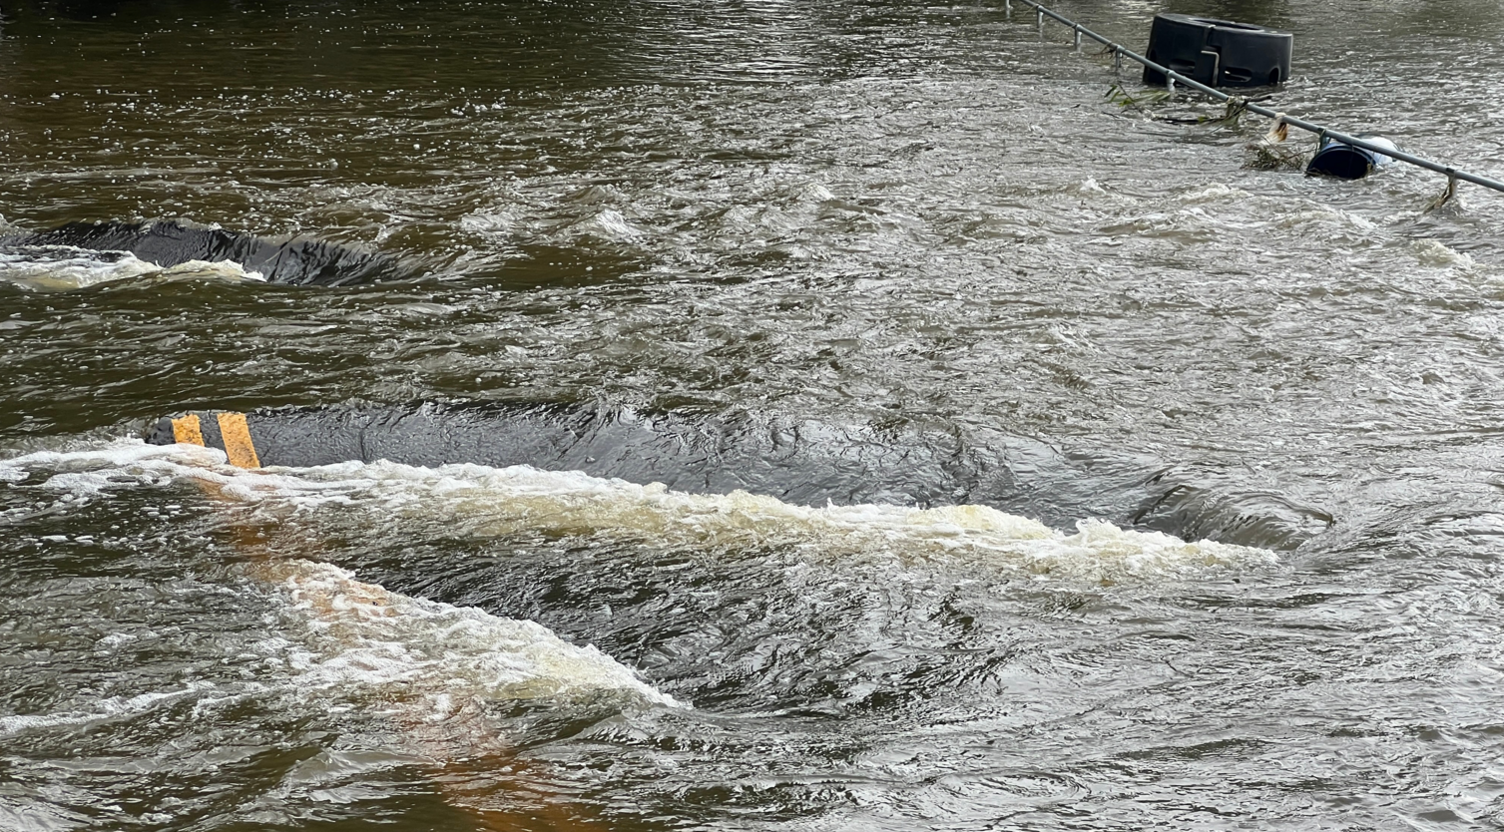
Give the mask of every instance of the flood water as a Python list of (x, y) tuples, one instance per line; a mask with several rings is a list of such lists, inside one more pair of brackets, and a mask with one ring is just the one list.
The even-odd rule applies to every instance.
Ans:
[[(271, 285), (233, 262), (172, 268), (70, 250), (0, 259), (0, 830), (484, 830), (1484, 829), (1504, 827), (1504, 407), (1504, 196), (1464, 184), (1459, 199), (1429, 211), (1444, 179), (1403, 165), (1351, 183), (1250, 166), (1263, 119), (1215, 122), (1221, 108), (1187, 95), (1125, 107), (1107, 92), (1139, 78), (1015, 7), (874, 0), (424, 2), (18, 2), (0, 1), (0, 233), (38, 232), (72, 221), (182, 220), (275, 239), (310, 238), (394, 258), (405, 279), (338, 288)], [(1294, 74), (1265, 104), (1495, 178), (1504, 177), (1504, 18), (1491, 0), (1395, 3), (1360, 0), (1072, 0), (1058, 10), (1140, 51), (1158, 10), (1212, 15), (1296, 32)], [(376, 408), (423, 401), (560, 406), (679, 431), (694, 460), (643, 452), (637, 472), (696, 465), (678, 479), (601, 470), (377, 461), (241, 470), (208, 448), (143, 443), (149, 422), (191, 409)], [(783, 482), (789, 460), (822, 460), (824, 479)]]

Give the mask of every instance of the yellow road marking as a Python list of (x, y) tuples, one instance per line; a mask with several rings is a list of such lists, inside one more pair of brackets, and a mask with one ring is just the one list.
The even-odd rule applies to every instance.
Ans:
[(248, 427), (246, 416), (242, 413), (220, 412), (217, 417), (218, 423), (222, 436), (225, 450), (230, 464), (242, 468), (260, 468), (260, 463)]
[(171, 420), (175, 442), (184, 444), (205, 445), (198, 416), (194, 414)]

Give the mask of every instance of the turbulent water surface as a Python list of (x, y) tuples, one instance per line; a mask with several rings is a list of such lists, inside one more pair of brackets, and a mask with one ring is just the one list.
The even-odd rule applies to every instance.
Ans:
[[(1251, 147), (1269, 126), (1184, 95), (1156, 101), (1132, 73), (1004, 5), (861, 1), (191, 2), (0, 2), (0, 238), (17, 240), (73, 222), (173, 223), (385, 264), (368, 286), (287, 286), (233, 257), (170, 262), (77, 246), (0, 245), (0, 825), (4, 830), (659, 829), (1471, 829), (1504, 827), (1504, 590), (1500, 382), (1504, 380), (1504, 197), (1473, 187), (1433, 211), (1443, 179), (1402, 165), (1350, 183), (1261, 168)], [(1493, 1), (1071, 0), (1058, 9), (1139, 50), (1158, 10), (1216, 15), (1296, 32), (1294, 76), (1266, 104), (1493, 177), (1504, 177), (1504, 18)], [(532, 466), (395, 458), (239, 470), (212, 448), (144, 443), (149, 423), (190, 409), (371, 411), (421, 402), (532, 413), (552, 455)]]

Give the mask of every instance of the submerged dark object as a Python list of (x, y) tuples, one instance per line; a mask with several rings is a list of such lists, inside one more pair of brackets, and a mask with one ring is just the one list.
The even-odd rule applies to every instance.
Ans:
[[(1147, 54), (1149, 60), (1206, 85), (1216, 87), (1254, 87), (1281, 83), (1289, 77), (1293, 48), (1293, 35), (1253, 25), (1181, 14), (1161, 13), (1154, 17)], [(1167, 77), (1164, 73), (1145, 67), (1143, 82), (1152, 85), (1166, 85)]]
[[(248, 412), (201, 411), (159, 420), (147, 429), (147, 442), (161, 445), (183, 442), (224, 450), (232, 464), (249, 468), (269, 466), (308, 467), (354, 461), (385, 461), (424, 467), (468, 463), (500, 468), (523, 464), (544, 470), (572, 471), (696, 493), (726, 493), (739, 489), (804, 504), (876, 502), (930, 505), (963, 502), (981, 495), (999, 496), (1016, 491), (1008, 466), (994, 449), (959, 450), (952, 441), (941, 449), (933, 436), (889, 435), (865, 425), (840, 427), (805, 421), (760, 420), (745, 414), (713, 415), (638, 411), (622, 407), (548, 403), (506, 402), (428, 403), (366, 407), (275, 408)], [(1031, 457), (1030, 468), (1049, 467), (1032, 455), (1054, 453), (1042, 445), (1019, 453)]]
[(422, 467), (467, 463), (502, 468), (521, 464), (548, 471), (573, 471), (645, 485), (659, 483), (677, 491), (709, 495), (740, 490), (804, 506), (886, 504), (926, 507), (969, 504), (989, 506), (1067, 529), (1086, 516), (1171, 533), (1187, 539), (1209, 538), (1286, 549), (1324, 528), (1331, 518), (1269, 495), (1220, 494), (1174, 475), (1156, 461), (1134, 456), (1066, 454), (1038, 440), (973, 425), (963, 432), (912, 425), (836, 424), (734, 412), (641, 411), (612, 405), (489, 401), (395, 405), (274, 408), (249, 412), (200, 411), (161, 419), (147, 427), (146, 440), (159, 446), (182, 442), (224, 450), (231, 464), (249, 468), (265, 466), (302, 467), (381, 460)]
[(968, 437), (910, 426), (836, 425), (808, 420), (768, 418), (739, 411), (724, 413), (645, 411), (611, 405), (488, 401), (396, 405), (273, 408), (245, 413), (201, 411), (155, 421), (145, 432), (148, 443), (164, 445), (182, 442), (225, 450), (231, 463), (245, 467), (277, 466), (300, 467), (381, 460), (422, 467), (467, 463), (502, 468), (521, 464), (548, 471), (571, 471), (696, 494), (724, 494), (739, 490), (802, 505), (890, 504), (926, 507), (965, 504), (987, 505), (1067, 528), (1083, 517), (1128, 518), (1142, 510), (1144, 476), (1137, 466), (1115, 464), (1086, 476), (1075, 461), (1037, 440), (991, 431)]
[[(1395, 162), (1391, 156), (1368, 149), (1326, 138), (1308, 164), (1306, 170), (1307, 175), (1323, 175), (1352, 180), (1364, 178), (1378, 168)], [(1365, 142), (1398, 150), (1397, 146), (1391, 141), (1380, 137), (1358, 136)]]
[(248, 271), (260, 272), (268, 282), (281, 284), (335, 286), (367, 283), (404, 277), (402, 270), (392, 257), (321, 241), (295, 238), (279, 242), (217, 228), (202, 227), (166, 220), (146, 223), (102, 222), (73, 222), (49, 231), (0, 237), (0, 250), (57, 246), (100, 251), (125, 251), (142, 260), (167, 269), (194, 260), (213, 262), (230, 260)]

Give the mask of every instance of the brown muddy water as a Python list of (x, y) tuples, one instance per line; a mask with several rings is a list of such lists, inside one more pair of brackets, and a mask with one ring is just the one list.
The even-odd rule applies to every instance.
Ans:
[[(1504, 197), (1464, 186), (1460, 200), (1427, 212), (1441, 179), (1402, 166), (1353, 183), (1247, 166), (1265, 123), (1214, 123), (1218, 109), (1188, 96), (1126, 109), (1106, 93), (1137, 81), (1016, 9), (876, 0), (693, 2), (116, 2), (36, 4), (0, 2), (0, 234), (26, 234), (74, 221), (177, 220), (271, 238), (322, 240), (400, 263), (400, 280), (339, 288), (273, 285), (231, 261), (174, 267), (72, 249), (0, 253), (0, 830), (633, 830), (1476, 829), (1504, 827), (1503, 513)], [(1217, 15), (1296, 32), (1295, 75), (1269, 105), (1497, 178), (1504, 175), (1504, 19), (1493, 2), (1075, 2), (1058, 9), (1139, 49), (1158, 10)], [(422, 401), (538, 406), (660, 432), (612, 469), (588, 454), (578, 469), (375, 461), (241, 471), (210, 449), (142, 443), (149, 421), (193, 408), (380, 408)]]

